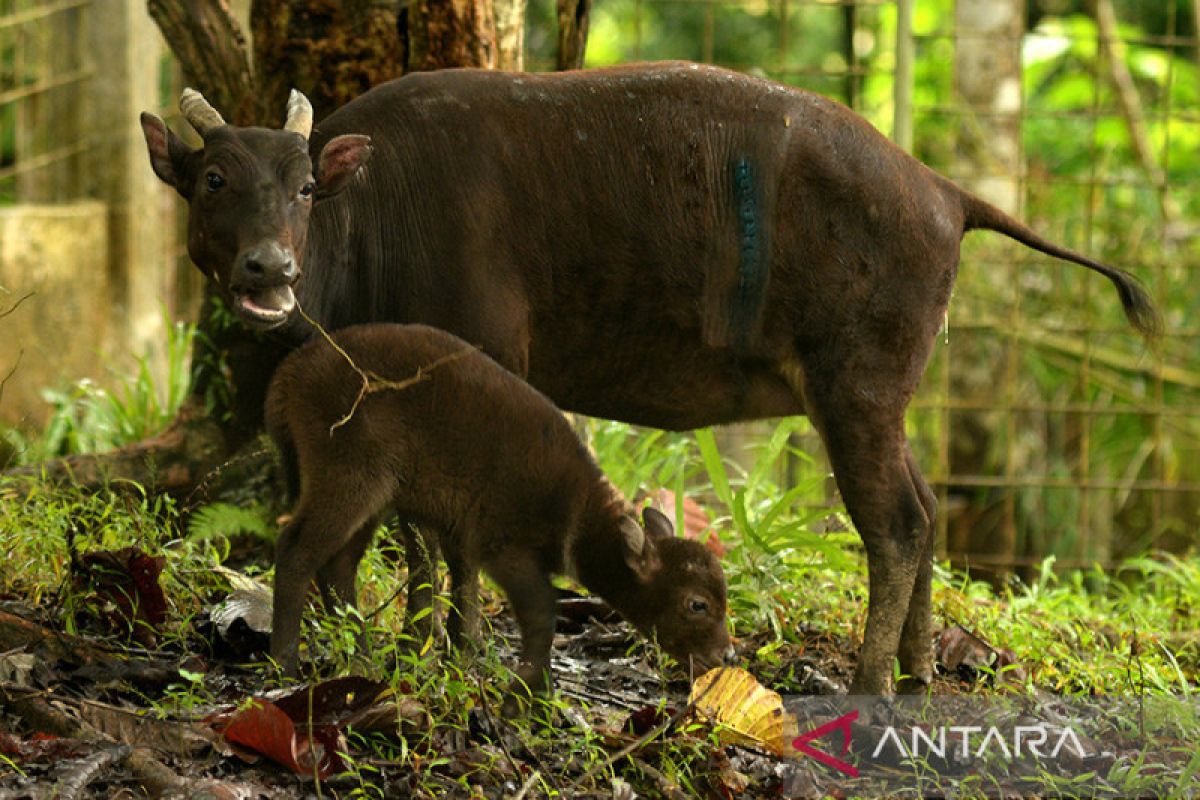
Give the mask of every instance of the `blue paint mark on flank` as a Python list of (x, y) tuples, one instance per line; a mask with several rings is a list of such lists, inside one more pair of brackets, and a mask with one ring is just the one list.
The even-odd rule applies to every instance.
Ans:
[(731, 300), (731, 326), (737, 343), (745, 344), (757, 320), (765, 288), (767, 273), (767, 260), (766, 234), (763, 223), (760, 185), (753, 165), (745, 158), (740, 158), (733, 164), (733, 180), (739, 243), (739, 256), (737, 290)]

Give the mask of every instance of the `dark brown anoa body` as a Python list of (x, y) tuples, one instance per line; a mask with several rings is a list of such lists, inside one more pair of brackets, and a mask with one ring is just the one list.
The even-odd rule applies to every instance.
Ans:
[[(542, 688), (554, 629), (556, 595), (549, 576), (567, 573), (610, 602), (618, 612), (684, 664), (702, 671), (721, 663), (731, 648), (725, 622), (726, 597), (723, 573), (717, 559), (698, 542), (676, 538), (666, 518), (650, 509), (644, 530), (555, 406), (530, 386), (461, 339), (427, 326), (382, 324), (350, 327), (334, 337), (360, 368), (393, 381), (404, 381), (424, 370), (425, 379), (404, 388), (369, 393), (355, 409), (360, 382), (347, 360), (324, 340), (312, 341), (283, 361), (272, 381), (267, 400), (267, 429), (282, 452), (299, 493), (292, 518), (277, 543), (272, 655), (287, 672), (295, 672), (300, 616), (309, 584), (317, 576), (327, 600), (354, 603), (357, 565), (381, 518), (393, 512), (435, 533), (451, 573), (455, 599), (449, 629), (457, 644), (478, 636), (477, 573), (483, 567), (506, 592), (522, 632), (523, 679), (532, 689)], [(333, 427), (353, 410), (346, 424)]]
[[(711, 67), (674, 63), (542, 75), (463, 71), (415, 74), (376, 88), (329, 116), (313, 133), (309, 151), (319, 160), (316, 196), (349, 182), (345, 191), (313, 206), (310, 224), (291, 223), (280, 213), (311, 176), (282, 166), (292, 139), (264, 148), (260, 131), (216, 127), (198, 153), (184, 154), (155, 118), (142, 118), (157, 171), (192, 201), (190, 253), (251, 321), (277, 323), (281, 292), (290, 292), (286, 264), (258, 272), (242, 268), (267, 219), (278, 219), (279, 241), (296, 242), (298, 302), (329, 328), (380, 319), (428, 323), (460, 335), (530, 381), (565, 409), (657, 427), (679, 428), (807, 412), (822, 435), (846, 506), (868, 550), (871, 602), (853, 692), (886, 694), (897, 653), (902, 672), (921, 684), (932, 676), (930, 584), (935, 501), (909, 450), (903, 420), (947, 306), (965, 230), (990, 229), (1109, 276), (1136, 328), (1152, 332), (1156, 314), (1131, 277), (1048, 242), (1020, 223), (964, 192), (897, 148), (849, 109), (813, 94)], [(204, 198), (203, 177), (231, 141), (256, 175), (222, 201)], [(217, 203), (235, 204), (247, 225), (213, 225)], [(370, 135), (374, 156), (353, 182), (345, 179), (366, 152), (347, 136)], [(311, 332), (293, 316), (279, 333), (299, 341)]]

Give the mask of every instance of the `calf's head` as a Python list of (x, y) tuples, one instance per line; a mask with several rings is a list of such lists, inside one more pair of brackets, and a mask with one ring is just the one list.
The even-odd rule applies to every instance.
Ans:
[(223, 297), (248, 325), (265, 330), (285, 322), (295, 307), (294, 283), (299, 279), (312, 204), (343, 189), (371, 153), (369, 136), (345, 135), (331, 139), (321, 150), (315, 171), (307, 141), (312, 128), (312, 107), (304, 96), (293, 89), (289, 100), (287, 120), (282, 130), (229, 126), (198, 92), (188, 89), (180, 97), (181, 112), (203, 139), (203, 146), (195, 150), (182, 141), (156, 116), (143, 112), (141, 122), (154, 172), (189, 202), (188, 251), (195, 264), (216, 284)]
[(637, 586), (618, 608), (630, 622), (649, 636), (655, 637), (662, 648), (675, 659), (698, 675), (732, 660), (733, 652), (726, 623), (727, 605), (725, 576), (717, 557), (699, 542), (675, 537), (673, 524), (662, 513), (648, 507), (643, 513), (644, 527), (629, 516), (621, 521), (625, 561), (637, 577)]

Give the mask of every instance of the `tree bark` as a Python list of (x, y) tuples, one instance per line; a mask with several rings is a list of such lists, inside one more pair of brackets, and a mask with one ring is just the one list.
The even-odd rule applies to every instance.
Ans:
[(179, 61), (186, 81), (204, 95), (232, 124), (243, 125), (259, 124), (264, 120), (263, 112), (252, 76), (245, 37), (234, 19), (226, 0), (148, 0), (148, 11), (158, 25), (168, 45)]
[[(968, 113), (957, 140), (956, 178), (965, 187), (1011, 214), (1017, 214), (1021, 203), (1021, 40), (1024, 30), (1024, 0), (957, 0), (955, 7), (956, 50), (955, 57), (955, 89)], [(1015, 561), (1017, 541), (1015, 492), (1007, 487), (1001, 491), (1002, 515), (987, 514), (982, 507), (958, 509), (975, 523), (966, 528), (948, 515), (943, 520), (948, 534), (956, 530), (965, 533), (967, 541), (948, 541), (950, 557), (970, 559), (973, 554), (994, 557), (1000, 566), (980, 569), (968, 561), (975, 576), (1002, 581), (1007, 572), (1004, 562)], [(997, 370), (1010, 387), (1019, 358), (1018, 345), (1012, 338), (997, 337), (996, 349), (968, 354), (953, 348), (949, 353), (956, 396), (976, 396), (997, 381)], [(950, 475), (977, 475), (982, 468), (978, 462), (993, 450), (994, 429), (973, 413), (951, 415)], [(1015, 437), (1015, 415), (1009, 409), (1004, 416), (1005, 436)], [(998, 282), (1014, 282), (1015, 271), (997, 270), (991, 280)], [(1011, 481), (1016, 460), (1008, 456), (1000, 465)], [(978, 491), (965, 486), (962, 493), (980, 503)], [(975, 369), (969, 364), (992, 364), (988, 370)], [(1005, 394), (1003, 403), (1012, 402)]]
[(591, 0), (557, 0), (558, 44), (556, 66), (558, 70), (581, 69), (584, 63), (591, 5)]
[(526, 0), (494, 0), (494, 10), (497, 44), (497, 69), (509, 71), (523, 71), (524, 28), (527, 4)]
[(372, 87), (403, 74), (405, 50), (398, 23), (402, 3), (389, 0), (370, 2), (363, 0), (257, 0), (251, 6), (251, 26), (253, 31), (256, 73), (260, 81), (260, 91), (269, 107), (281, 116), (291, 89), (296, 87), (308, 96), (314, 107), (314, 119), (319, 120)]
[(409, 44), (408, 71), (425, 71), (457, 67), (496, 68), (497, 58), (496, 23), (492, 0), (413, 0), (409, 7), (407, 29)]
[(1168, 224), (1175, 222), (1180, 214), (1178, 205), (1170, 194), (1166, 174), (1155, 158), (1139, 94), (1132, 75), (1126, 62), (1126, 47), (1120, 37), (1115, 9), (1111, 0), (1095, 0), (1095, 15), (1099, 30), (1101, 47), (1107, 58), (1110, 79), (1116, 91), (1121, 110), (1136, 158), (1156, 191), (1163, 220)]

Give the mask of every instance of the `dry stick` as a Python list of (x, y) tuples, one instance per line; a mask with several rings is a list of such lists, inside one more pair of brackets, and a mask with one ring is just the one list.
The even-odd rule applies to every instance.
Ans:
[[(486, 719), (490, 728), (495, 732), (501, 748), (515, 774), (519, 775), (520, 770), (504, 740), (504, 737), (497, 720), (492, 715), (486, 701), (486, 693), (481, 680), (477, 675), (475, 679), (480, 693), (480, 708)], [(526, 785), (530, 785), (534, 778), (542, 774), (553, 787), (560, 797), (566, 797), (556, 779), (543, 765), (531, 748), (525, 745), (530, 757), (536, 766)], [(528, 790), (523, 786), (522, 793)]]
[(708, 684), (699, 695), (665, 721), (656, 726), (630, 744), (611, 756), (604, 762), (593, 767), (584, 773), (574, 784), (578, 786), (597, 772), (610, 768), (613, 764), (637, 750), (662, 733), (674, 726), (679, 720), (692, 713), (698, 704), (719, 681), (714, 680)]
[(406, 379), (398, 381), (389, 380), (359, 367), (350, 355), (334, 340), (323, 326), (312, 318), (297, 304), (296, 309), (303, 319), (316, 329), (319, 334), (341, 355), (360, 378), (362, 384), (349, 412), (329, 428), (330, 436), (338, 428), (348, 423), (367, 394), (388, 390), (402, 390), (429, 379), (429, 373), (436, 368), (445, 364), (462, 358), (479, 348), (469, 345), (461, 350), (439, 358), (427, 365), (419, 367), (414, 375)]
[(23, 348), (18, 351), (18, 355), (16, 361), (11, 368), (0, 381), (0, 400), (2, 400), (5, 386), (15, 373), (18, 368), (23, 357), (24, 350)]
[[(8, 381), (15, 373), (22, 359), (24, 351), (23, 348), (19, 350), (16, 362), (0, 381), (0, 400), (2, 400), (4, 388)], [(0, 313), (0, 320), (14, 312), (27, 300), (36, 293), (31, 291), (18, 298), (8, 309)]]
[(97, 752), (83, 759), (59, 779), (51, 793), (58, 800), (75, 800), (91, 784), (101, 777), (102, 771), (111, 764), (124, 762), (132, 754), (132, 747), (125, 745), (118, 745)]
[[(30, 690), (8, 684), (0, 684), (0, 706), (7, 706), (33, 728), (65, 738), (73, 738), (99, 746), (110, 746), (118, 743), (110, 736), (101, 732), (83, 720), (75, 719), (53, 707), (43, 698), (46, 692)], [(176, 774), (155, 757), (147, 747), (134, 746), (123, 761), (135, 774), (145, 790), (152, 796), (162, 796), (168, 794), (180, 794), (188, 787), (188, 782)]]
[[(488, 706), (486, 691), (480, 678), (475, 676), (476, 685), (480, 693), (480, 708), (486, 719), (491, 730), (495, 732), (503, 753), (515, 775), (520, 775), (520, 769), (512, 755), (504, 739), (503, 733), (500, 729)], [(531, 778), (538, 774), (536, 770)], [(523, 788), (521, 794), (526, 793)]]
[(16, 311), (19, 306), (35, 294), (35, 292), (31, 291), (22, 296), (9, 308), (3, 312), (0, 312), (0, 319), (5, 317)]
[(632, 763), (641, 771), (653, 778), (662, 794), (670, 800), (687, 800), (687, 796), (679, 786), (662, 772), (642, 759), (635, 757), (631, 757)]
[(513, 800), (523, 800), (526, 796), (540, 775), (539, 771), (535, 770), (526, 780), (519, 791), (514, 797)]

